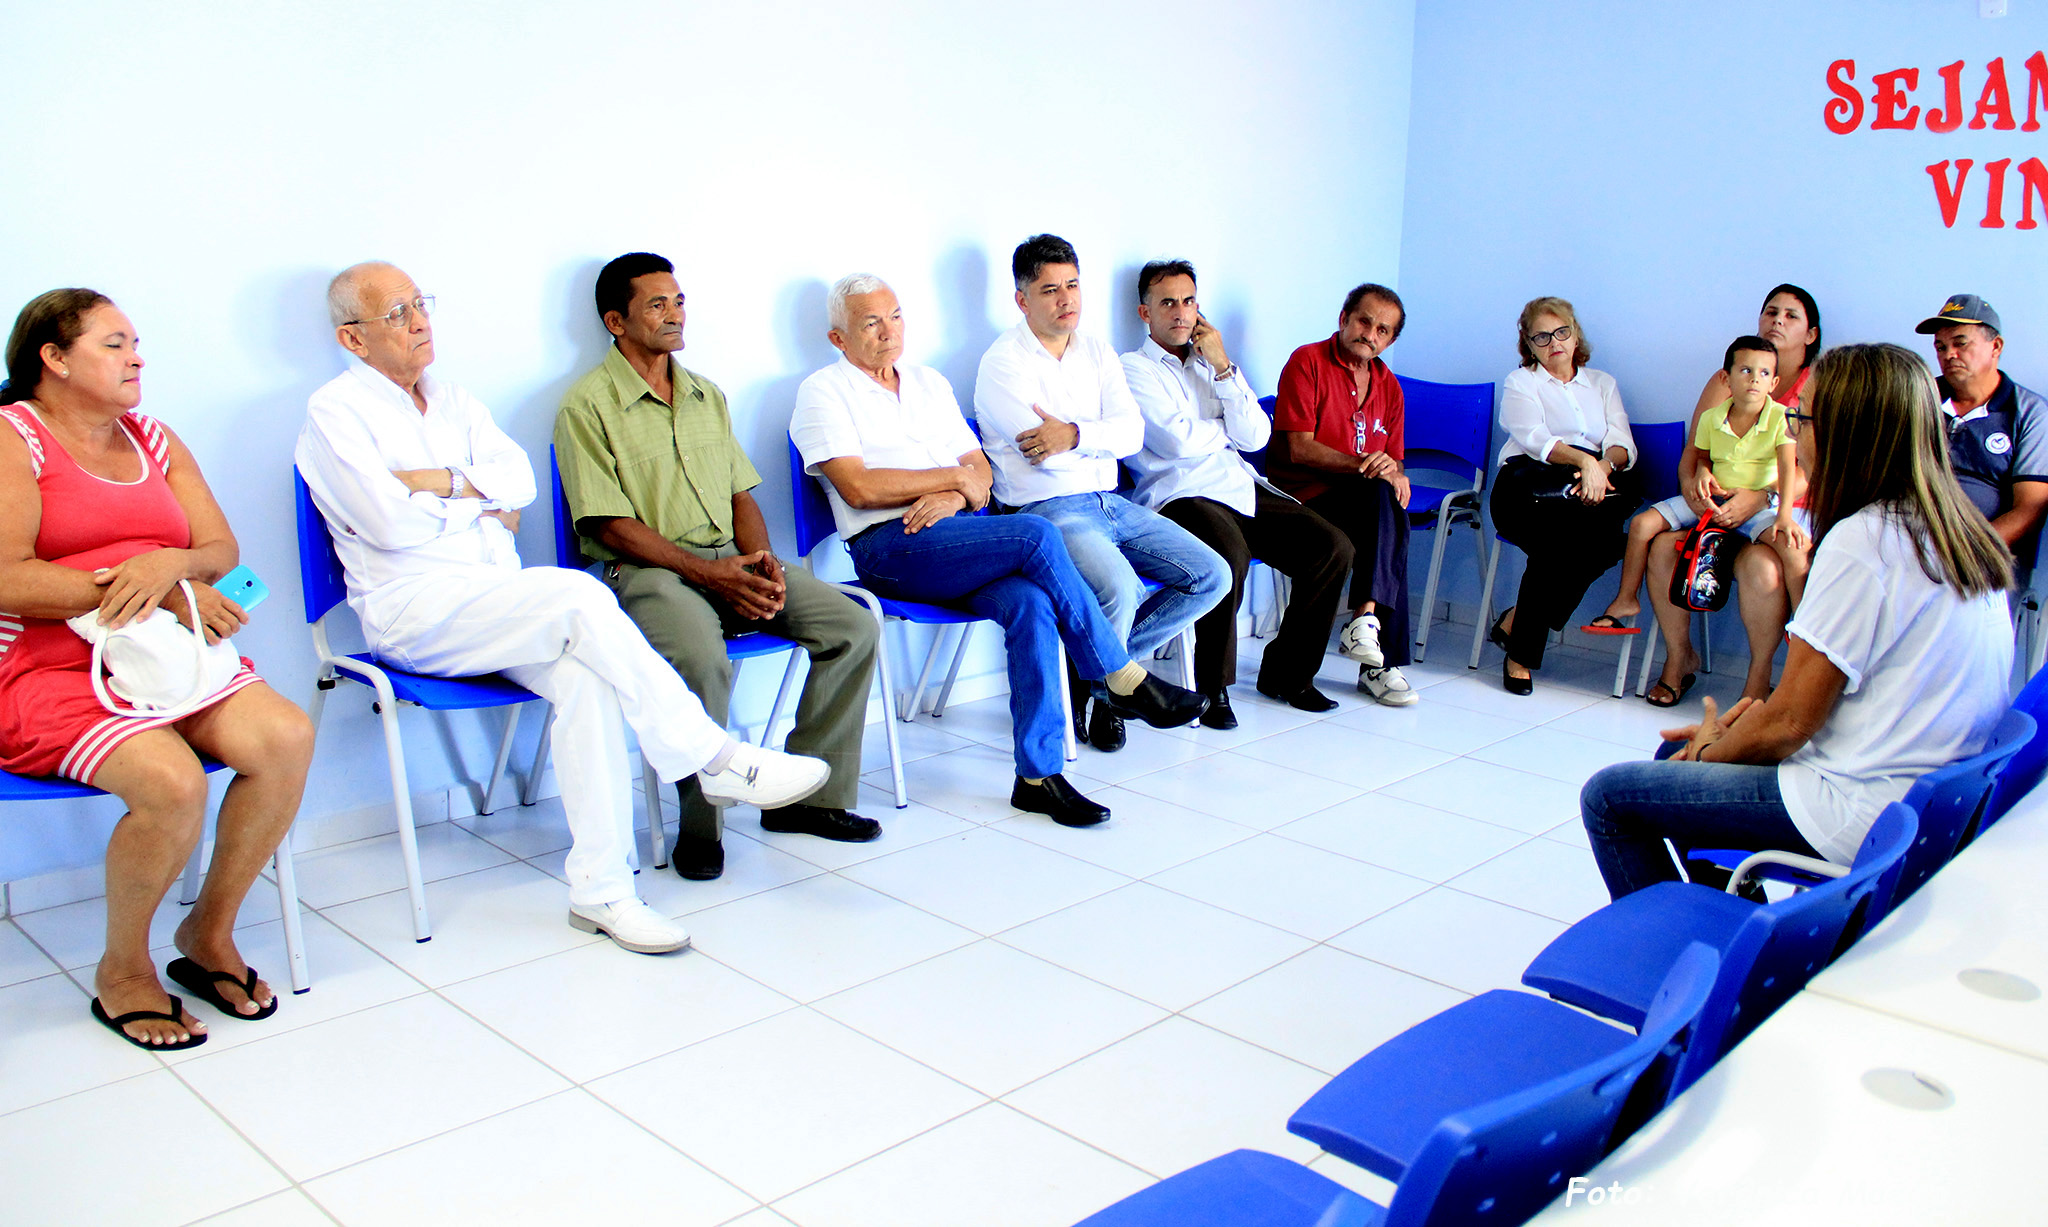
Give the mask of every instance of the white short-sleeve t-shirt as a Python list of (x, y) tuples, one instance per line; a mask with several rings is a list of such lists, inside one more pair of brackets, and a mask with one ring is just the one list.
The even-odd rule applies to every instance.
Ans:
[[(820, 476), (823, 462), (842, 457), (859, 457), (868, 468), (929, 469), (957, 466), (960, 457), (979, 449), (980, 442), (962, 414), (949, 382), (935, 369), (898, 363), (899, 392), (891, 393), (843, 357), (838, 362), (809, 376), (798, 389), (790, 432), (810, 476)], [(822, 479), (842, 540), (867, 528), (902, 516), (903, 508), (857, 510), (846, 503), (829, 479)]]
[(1829, 659), (1848, 678), (1837, 707), (1814, 737), (1779, 766), (1780, 789), (1791, 820), (1811, 845), (1834, 863), (1849, 865), (1878, 813), (1888, 803), (1902, 799), (1918, 776), (1981, 750), (2008, 704), (2007, 683), (2012, 662), (2012, 631), (2005, 593), (1993, 592), (1966, 599), (1926, 575), (1918, 561), (1909, 525), (1894, 511), (1872, 504), (1837, 524), (1818, 548), (1800, 607), (1788, 630)]

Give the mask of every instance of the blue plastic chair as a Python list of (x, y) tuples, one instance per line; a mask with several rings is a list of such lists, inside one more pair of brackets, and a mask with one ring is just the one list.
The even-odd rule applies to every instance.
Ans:
[[(1929, 773), (1915, 782), (1902, 802), (1918, 817), (1918, 833), (1905, 858), (1896, 889), (1881, 902), (1871, 924), (1914, 893), (1956, 854), (1973, 832), (2002, 770), (2037, 735), (2038, 727), (2032, 716), (2015, 708), (2003, 714), (1982, 751)], [(1703, 859), (1738, 873), (1752, 861), (1761, 862), (1771, 878), (1805, 886), (1842, 874), (1842, 868), (1825, 862), (1781, 852), (1760, 854), (1731, 849), (1691, 849), (1687, 859)]]
[[(311, 988), (302, 933), (300, 902), (296, 886), (289, 831), (272, 857), (273, 872), (278, 891), (290, 979), (294, 994), (306, 993)], [(110, 795), (103, 790), (62, 777), (28, 777), (0, 771), (0, 803), (23, 803)], [(197, 900), (201, 871), (201, 858), (205, 842), (203, 835), (182, 876), (179, 903), (189, 905)], [(202, 756), (201, 762), (208, 775), (227, 769), (224, 764)]]
[(1077, 1227), (1376, 1227), (1384, 1221), (1384, 1209), (1299, 1163), (1259, 1151), (1239, 1149), (1167, 1178), (1083, 1220)]
[(1760, 905), (1729, 892), (1686, 882), (1665, 882), (1625, 896), (1581, 920), (1547, 946), (1523, 973), (1522, 982), (1566, 1003), (1630, 1026), (1642, 1025), (1658, 986), (1681, 953), (1697, 942), (1720, 954), (1719, 974), (1694, 1041), (1702, 1059), (1686, 1069), (1679, 1091), (1849, 948), (1885, 911), (1919, 830), (1917, 815), (1905, 803), (1894, 803), (1879, 814), (1848, 871), (1781, 901)]
[(1494, 383), (1449, 384), (1398, 375), (1404, 398), (1404, 466), (1409, 469), (1458, 474), (1471, 470), (1471, 485), (1450, 487), (1412, 483), (1408, 512), (1411, 530), (1436, 529), (1413, 657), (1418, 664), (1424, 660), (1450, 527), (1467, 524), (1473, 532), (1476, 562), (1486, 552), (1483, 531), (1483, 485), (1488, 464), (1495, 391)]
[(338, 654), (330, 647), (324, 618), (347, 598), (345, 578), (328, 527), (302, 475), (294, 469), (295, 513), (305, 611), (318, 663), (317, 687), (308, 711), (317, 731), (328, 694), (343, 677), (370, 686), (376, 695), (371, 709), (379, 715), (384, 736), (416, 942), (432, 939), (419, 863), (415, 825), (397, 714), (401, 701), (436, 712), (510, 707), (490, 778), (476, 801), (476, 811), (487, 815), (509, 757), (521, 704), (540, 700), (538, 695), (496, 674), (462, 678), (446, 678), (417, 674), (377, 660), (372, 653)]
[(1717, 977), (1719, 956), (1695, 943), (1669, 970), (1638, 1035), (1531, 994), (1497, 989), (1461, 1003), (1387, 1041), (1334, 1078), (1289, 1119), (1290, 1131), (1397, 1184), (1385, 1218), (1386, 1224), (1521, 1222), (1562, 1192), (1569, 1177), (1584, 1173), (1664, 1105), (1696, 1059), (1698, 1022)]
[[(1979, 825), (1979, 829), (1991, 827), (2048, 775), (2048, 690), (2048, 668), (2036, 672), (2014, 701), (2013, 709), (2034, 718), (2037, 727), (2034, 735), (2016, 751), (1999, 774)], [(1962, 843), (1965, 847), (1976, 833), (1971, 831)]]
[[(766, 747), (771, 732), (779, 721), (800, 668), (801, 648), (794, 640), (764, 632), (747, 632), (725, 639), (726, 652), (731, 663), (735, 686), (745, 660), (787, 652), (790, 657), (769, 714), (757, 742)], [(566, 498), (555, 449), (550, 447), (551, 499), (556, 565), (565, 569), (588, 570), (595, 562), (583, 553)], [(647, 800), (650, 848), (655, 868), (667, 867), (667, 848), (664, 812), (659, 777), (643, 755), (642, 762), (643, 792)], [(552, 709), (533, 758), (523, 802), (529, 804), (548, 752), (553, 720)]]

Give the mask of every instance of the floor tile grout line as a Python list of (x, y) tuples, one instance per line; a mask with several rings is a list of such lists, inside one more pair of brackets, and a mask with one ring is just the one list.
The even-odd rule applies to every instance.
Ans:
[(206, 1107), (227, 1128), (256, 1154), (269, 1164), (287, 1181), (290, 1188), (297, 1190), (331, 1220), (339, 1221), (284, 1165), (280, 1160), (263, 1147), (239, 1124), (180, 1072), (180, 1066), (167, 1064), (167, 1070), (184, 1089)]

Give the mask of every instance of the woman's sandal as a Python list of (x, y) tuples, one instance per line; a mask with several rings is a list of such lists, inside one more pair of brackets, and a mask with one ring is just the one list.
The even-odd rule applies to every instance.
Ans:
[(247, 1021), (263, 1020), (274, 1014), (279, 1004), (276, 996), (254, 1014), (242, 1013), (222, 995), (216, 985), (222, 981), (240, 987), (248, 1001), (254, 1002), (254, 990), (260, 978), (256, 970), (249, 966), (246, 979), (224, 972), (209, 971), (187, 957), (179, 957), (166, 966), (166, 974), (173, 980), (227, 1016)]
[(1582, 632), (1599, 635), (1635, 635), (1641, 633), (1640, 628), (1626, 625), (1613, 615), (1603, 613), (1581, 627)]
[(150, 1051), (174, 1051), (196, 1047), (206, 1042), (208, 1035), (203, 1032), (189, 1032), (184, 1040), (170, 1043), (152, 1043), (128, 1033), (124, 1027), (131, 1023), (145, 1021), (164, 1021), (183, 1026), (183, 1009), (181, 999), (172, 994), (169, 998), (170, 1008), (167, 1012), (144, 1010), (132, 1011), (119, 1016), (109, 1017), (98, 997), (92, 998), (90, 1010), (94, 1018), (132, 1045)]
[[(1645, 696), (1646, 702), (1655, 707), (1664, 708), (1674, 707), (1685, 698), (1696, 682), (1696, 675), (1688, 672), (1682, 678), (1676, 691), (1659, 679)], [(1659, 699), (1659, 693), (1672, 696), (1667, 699)]]

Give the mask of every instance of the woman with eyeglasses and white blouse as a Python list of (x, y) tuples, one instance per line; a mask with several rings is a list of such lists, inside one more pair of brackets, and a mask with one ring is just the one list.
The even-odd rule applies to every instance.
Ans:
[(1533, 691), (1533, 674), (1542, 664), (1548, 631), (1562, 629), (1592, 583), (1621, 560), (1625, 543), (1624, 525), (1641, 502), (1634, 438), (1613, 377), (1585, 365), (1593, 352), (1570, 302), (1546, 295), (1526, 303), (1517, 322), (1518, 367), (1504, 381), (1499, 417), (1507, 436), (1489, 503), (1497, 533), (1528, 556), (1516, 601), (1493, 623), (1488, 636), (1505, 651), (1502, 686), (1511, 694), (1528, 695)]

